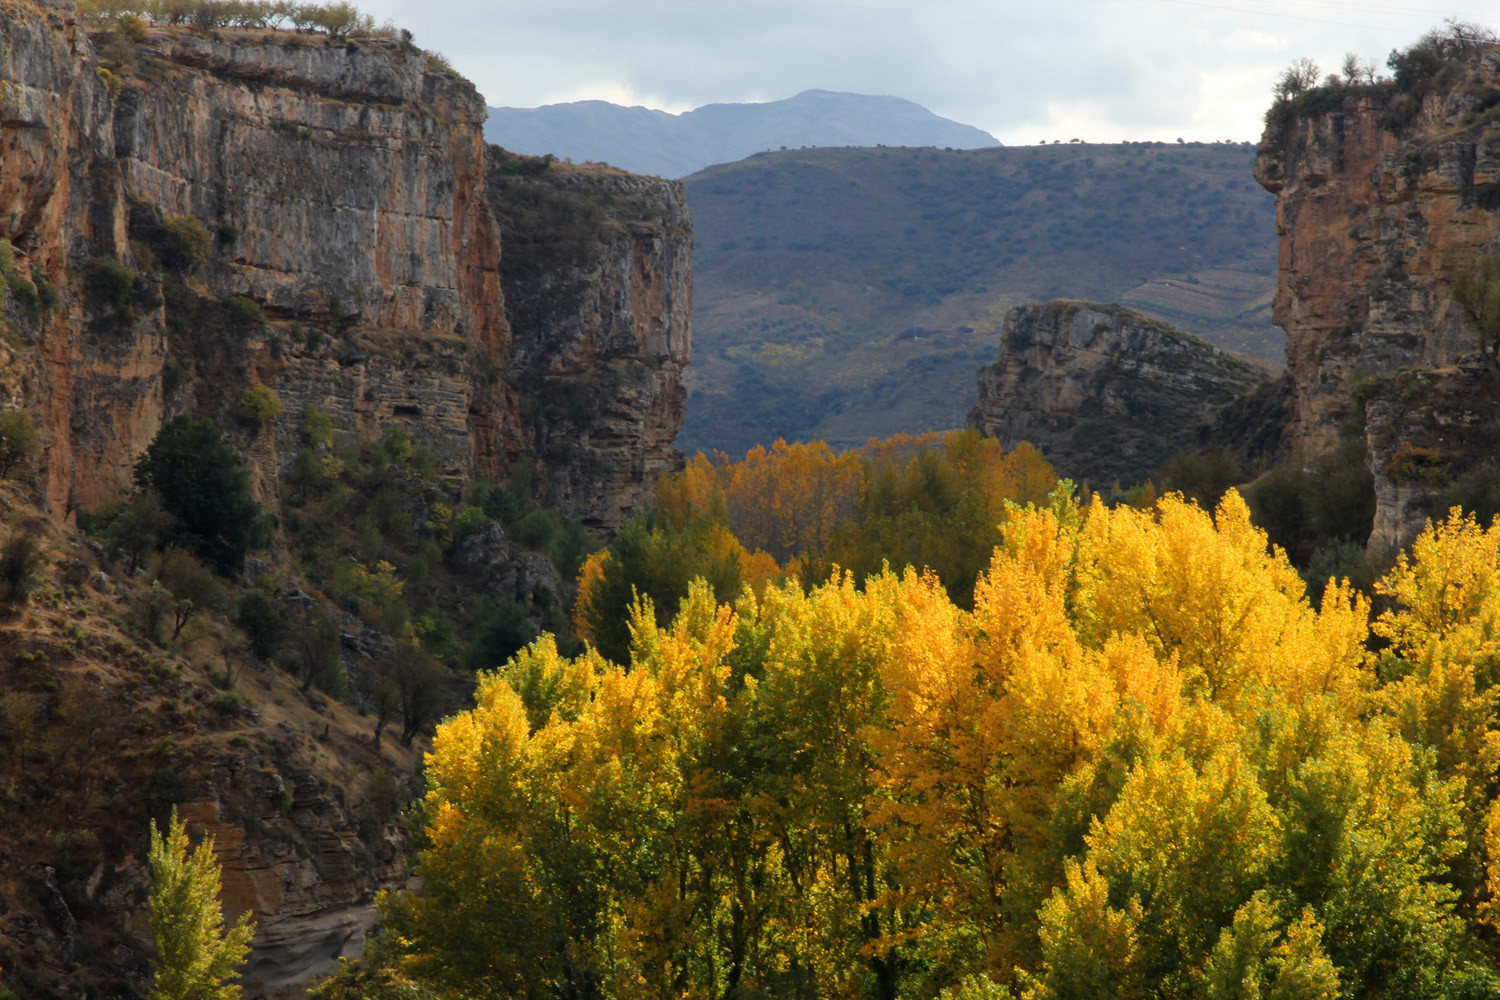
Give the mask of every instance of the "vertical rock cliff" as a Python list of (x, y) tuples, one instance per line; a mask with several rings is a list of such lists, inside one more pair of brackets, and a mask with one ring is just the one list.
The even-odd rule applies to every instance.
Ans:
[(652, 500), (658, 475), (681, 467), (681, 455), (669, 448), (686, 414), (682, 373), (691, 356), (691, 226), (682, 183), (632, 175), (601, 164), (573, 165), (514, 155), (492, 146), (487, 196), (506, 233), (506, 254), (501, 266), (508, 316), (517, 334), (512, 344), (510, 374), (522, 401), (522, 428), (527, 451), (535, 455), (549, 500), (568, 515), (599, 533), (619, 524), (630, 510)]
[[(233, 427), (240, 390), (254, 382), (268, 383), (285, 402), (275, 434), (240, 433), (263, 499), (275, 490), (275, 467), (288, 461), (303, 405), (326, 410), (338, 428), (372, 434), (399, 424), (441, 456), (456, 477), (498, 476), (522, 454), (532, 457), (551, 501), (603, 534), (649, 494), (654, 475), (675, 462), (670, 446), (682, 420), (681, 366), (690, 358), (691, 232), (680, 184), (552, 162), (522, 179), (493, 164), (482, 139), (484, 102), (466, 80), (430, 68), (423, 52), (406, 43), (375, 39), (352, 41), (282, 32), (152, 30), (137, 44), (87, 34), (66, 2), (45, 13), (12, 0), (1, 6), (0, 238), (13, 245), (22, 277), (34, 271), (58, 292), (58, 305), (32, 322), (12, 309), (9, 321), (26, 348), (10, 352), (9, 402), (35, 410), (43, 421), (44, 498), (59, 514), (93, 506), (127, 488), (132, 463), (168, 416), (195, 411)], [(90, 293), (90, 271), (111, 260), (123, 265), (134, 285), (119, 308)], [(196, 220), (211, 242), (199, 260), (173, 259), (184, 220)], [(547, 189), (554, 214), (542, 218), (524, 201)]]
[[(44, 17), (15, 4), (1, 8), (4, 143), (0, 143), (0, 237), (15, 246), (23, 273), (32, 269), (61, 292), (56, 309), (32, 323), (11, 320), (32, 343), (29, 405), (42, 416), (46, 500), (55, 511), (94, 506), (125, 488), (133, 461), (171, 412), (198, 411), (229, 422), (246, 381), (267, 381), (294, 400), (323, 403), (348, 427), (408, 421), (464, 474), (497, 474), (501, 449), (520, 450), (514, 400), (472, 377), (485, 365), (503, 366), (509, 336), (499, 282), (500, 238), (484, 196), (483, 102), (468, 82), (427, 68), (425, 55), (412, 46), (374, 40), (343, 43), (285, 33), (231, 32), (228, 40), (157, 28), (136, 45), (110, 44), (101, 58), (66, 4)], [(193, 220), (212, 241), (198, 261), (177, 261), (176, 296), (136, 289), (129, 309), (113, 309), (89, 293), (91, 270), (114, 261), (136, 276), (155, 270), (183, 220)], [(413, 353), (438, 357), (463, 354), (470, 363), (441, 380), (440, 431), (428, 431), (420, 403), (425, 365), (400, 364)], [(293, 342), (302, 329), (339, 333), (340, 347), (321, 352)], [(247, 304), (237, 318), (206, 307), (230, 296)], [(170, 360), (187, 367), (175, 388), (162, 379)], [(361, 406), (344, 406), (336, 386), (352, 386)], [(288, 410), (281, 431), (293, 434), (296, 410)]]
[(1168, 325), (1117, 305), (1062, 300), (1016, 307), (1005, 315), (998, 359), (979, 370), (977, 400), (966, 422), (1011, 448), (1025, 440), (1037, 446), (1062, 475), (1089, 480), (1097, 489), (1116, 481), (1128, 485), (1145, 480), (1174, 452), (1200, 447), (1196, 431), (1213, 421), (1221, 408), (1265, 378), (1269, 373)]
[[(1370, 544), (1388, 551), (1412, 539), (1444, 487), (1485, 456), (1489, 438), (1477, 432), (1488, 420), (1495, 371), (1478, 358), (1475, 336), (1465, 328), (1451, 295), (1455, 276), (1485, 253), (1500, 251), (1500, 123), (1495, 114), (1500, 52), (1492, 49), (1448, 70), (1440, 81), (1416, 93), (1401, 93), (1393, 84), (1321, 89), (1299, 105), (1289, 104), (1273, 113), (1261, 142), (1255, 172), (1260, 184), (1278, 196), (1279, 274), (1274, 317), (1287, 333), (1287, 364), (1294, 383), (1293, 443), (1305, 456), (1331, 452), (1341, 433), (1365, 436), (1379, 504)], [(1405, 370), (1421, 370), (1421, 379), (1402, 378)]]
[[(681, 459), (670, 447), (683, 419), (682, 367), (691, 355), (691, 230), (680, 184), (598, 168), (516, 160), (483, 144), (484, 103), (469, 82), (434, 67), (409, 43), (265, 31), (203, 31), (153, 26), (140, 38), (87, 30), (70, 1), (0, 0), (0, 412), (23, 409), (38, 423), (41, 452), (26, 486), (56, 520), (127, 492), (135, 462), (165, 422), (181, 412), (214, 418), (251, 468), (255, 494), (274, 510), (281, 474), (295, 458), (306, 406), (326, 412), (335, 429), (371, 438), (401, 426), (443, 462), (445, 503), (476, 477), (496, 478), (528, 459), (545, 500), (603, 537), (652, 494), (655, 476)], [(356, 833), (366, 765), (389, 758), (349, 721), (341, 741), (335, 705), (328, 717), (274, 722), (177, 761), (196, 776), (170, 800), (219, 839), (229, 909), (254, 908), (260, 924), (249, 975), (267, 987), (305, 980), (356, 948), (373, 917), (373, 893), (407, 878), (382, 825)], [(102, 866), (88, 898), (138, 946), (142, 869), (136, 857)], [(240, 416), (242, 394), (254, 384), (274, 389), (281, 413), (265, 427)], [(185, 703), (179, 728), (199, 734), (240, 723), (188, 712), (182, 683), (153, 678)], [(139, 986), (140, 954), (121, 943), (118, 969)], [(0, 918), (12, 884), (0, 849)], [(119, 795), (148, 778), (135, 772), (118, 780)], [(0, 629), (0, 651), (25, 639)], [(412, 751), (396, 750), (403, 768), (416, 766)], [(59, 949), (73, 932), (49, 930)], [(0, 944), (20, 920), (0, 923)]]

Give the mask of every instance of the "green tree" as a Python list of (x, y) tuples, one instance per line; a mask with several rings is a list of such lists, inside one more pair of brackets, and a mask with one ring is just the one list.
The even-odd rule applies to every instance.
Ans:
[(174, 808), (165, 835), (152, 822), (149, 861), (152, 871), (152, 885), (148, 902), (151, 927), (156, 946), (155, 985), (148, 1000), (237, 1000), (242, 990), (233, 983), (249, 949), (254, 926), (247, 912), (225, 933), (219, 899), (221, 885), (220, 866), (213, 852), (213, 838), (207, 838), (189, 853), (188, 835)]
[(46, 561), (37, 537), (33, 532), (25, 530), (14, 530), (0, 549), (0, 603), (12, 604), (24, 602), (41, 581), (41, 569)]
[(1454, 301), (1459, 307), (1465, 326), (1477, 336), (1480, 353), (1494, 356), (1500, 349), (1500, 268), (1494, 256), (1486, 255), (1473, 265), (1460, 271), (1455, 278), (1452, 293)]
[(135, 481), (141, 489), (153, 489), (160, 495), (164, 509), (174, 518), (174, 536), (184, 547), (224, 576), (240, 570), (246, 553), (257, 539), (262, 527), (260, 507), (250, 496), (248, 473), (225, 442), (219, 428), (209, 420), (182, 415), (166, 424), (135, 467)]
[(494, 669), (508, 660), (536, 636), (526, 617), (526, 606), (516, 599), (503, 598), (498, 602), (482, 596), (476, 603), (474, 615), (474, 639), (463, 651), (463, 665), (471, 670)]
[(630, 657), (629, 608), (639, 598), (649, 598), (656, 612), (657, 625), (666, 625), (674, 616), (691, 580), (700, 577), (708, 582), (717, 600), (725, 603), (738, 595), (742, 582), (742, 548), (722, 525), (698, 523), (677, 531), (668, 525), (654, 526), (648, 519), (636, 517), (624, 524), (603, 564), (601, 580), (579, 599), (580, 615), (597, 650), (614, 663), (628, 663)]
[(165, 258), (170, 265), (184, 271), (206, 257), (212, 248), (212, 236), (201, 221), (191, 216), (167, 216), (162, 223), (162, 241)]
[(347, 694), (348, 681), (340, 660), (342, 648), (340, 627), (337, 618), (320, 608), (311, 613), (303, 624), (292, 631), (291, 642), (302, 676), (301, 690), (307, 693), (314, 685), (340, 699)]
[(241, 397), (239, 413), (242, 418), (251, 423), (262, 425), (272, 422), (279, 415), (281, 408), (279, 397), (269, 386), (262, 384), (248, 386)]
[(1321, 72), (1317, 64), (1309, 58), (1303, 57), (1293, 62), (1279, 77), (1274, 90), (1275, 97), (1279, 100), (1295, 100), (1317, 85)]
[(163, 557), (156, 579), (173, 597), (169, 610), (172, 620), (171, 640), (175, 642), (192, 619), (205, 611), (217, 611), (224, 603), (223, 589), (206, 568), (186, 552), (174, 551)]
[(0, 415), (0, 479), (6, 478), (12, 468), (35, 454), (38, 447), (38, 435), (30, 418), (22, 413), (13, 411)]
[(288, 629), (285, 611), (280, 602), (264, 590), (257, 588), (249, 588), (237, 600), (232, 622), (246, 634), (251, 652), (257, 657), (264, 660), (274, 656)]
[[(129, 573), (134, 574), (149, 553), (161, 547), (169, 537), (173, 528), (172, 519), (163, 507), (160, 496), (152, 491), (144, 491), (134, 495), (127, 505), (112, 512), (103, 531), (103, 538), (112, 557), (124, 559)], [(101, 510), (100, 520), (105, 519)]]

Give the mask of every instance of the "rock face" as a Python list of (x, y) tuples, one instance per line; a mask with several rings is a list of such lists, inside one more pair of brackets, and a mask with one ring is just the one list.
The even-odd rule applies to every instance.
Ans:
[[(1294, 383), (1292, 445), (1307, 455), (1331, 452), (1342, 430), (1365, 431), (1378, 499), (1372, 544), (1387, 550), (1409, 541), (1424, 519), (1438, 485), (1469, 462), (1451, 433), (1443, 446), (1452, 452), (1423, 486), (1389, 473), (1399, 451), (1438, 426), (1466, 426), (1467, 393), (1495, 394), (1479, 385), (1490, 377), (1480, 370), (1462, 372), (1452, 364), (1475, 357), (1476, 338), (1464, 327), (1450, 292), (1456, 274), (1483, 254), (1500, 250), (1500, 125), (1483, 104), (1500, 80), (1500, 51), (1490, 49), (1450, 75), (1452, 82), (1417, 96), (1401, 94), (1390, 84), (1321, 92), (1320, 111), (1290, 109), (1269, 123), (1259, 147), (1255, 178), (1278, 197), (1279, 273), (1274, 317), (1287, 333), (1287, 364)], [(1388, 396), (1380, 386), (1404, 368), (1429, 369), (1423, 384), (1459, 380), (1417, 399), (1404, 389)], [(1373, 377), (1363, 405), (1350, 392)], [(1459, 407), (1458, 412), (1435, 414), (1436, 405)]]
[(509, 319), (514, 330), (511, 370), (517, 390), (526, 402), (522, 415), (527, 452), (536, 456), (549, 501), (599, 534), (619, 524), (630, 510), (653, 499), (657, 475), (681, 468), (682, 456), (669, 448), (686, 414), (682, 373), (691, 356), (691, 226), (682, 183), (641, 177), (598, 165), (561, 165), (492, 148), (488, 194), (506, 235), (506, 254), (501, 267)]
[[(70, 3), (50, 11), (0, 0), (0, 238), (14, 245), (19, 274), (44, 277), (59, 301), (33, 322), (9, 303), (6, 317), (28, 349), (8, 353), (4, 397), (37, 413), (43, 428), (43, 496), (57, 514), (94, 506), (127, 488), (132, 464), (168, 417), (190, 411), (234, 428), (239, 395), (250, 383), (268, 383), (284, 401), (275, 434), (238, 433), (263, 501), (274, 500), (275, 471), (294, 455), (304, 405), (325, 410), (338, 428), (373, 435), (400, 425), (438, 454), (457, 479), (501, 476), (523, 454), (532, 458), (550, 500), (604, 535), (649, 493), (654, 474), (675, 464), (670, 445), (683, 419), (680, 367), (690, 358), (691, 234), (680, 184), (542, 163), (528, 181), (553, 188), (584, 221), (512, 210), (481, 136), (486, 108), (469, 82), (430, 68), (420, 49), (387, 40), (338, 41), (288, 32), (194, 32), (156, 27), (139, 44), (85, 31)], [(127, 305), (116, 309), (89, 291), (89, 274), (103, 261), (119, 262), (136, 278)], [(208, 244), (181, 260), (180, 231), (192, 219)], [(502, 280), (521, 301), (508, 310)], [(167, 287), (150, 283), (158, 268), (168, 273)], [(504, 235), (496, 218), (520, 224)]]
[[(652, 492), (655, 475), (679, 461), (670, 447), (683, 418), (682, 368), (691, 354), (691, 233), (680, 184), (542, 162), (525, 180), (557, 193), (556, 212), (541, 218), (509, 203), (503, 154), (483, 145), (484, 105), (469, 82), (430, 67), (424, 53), (408, 44), (259, 31), (201, 31), (153, 26), (142, 41), (86, 30), (70, 0), (0, 0), (0, 407), (31, 413), (42, 436), (32, 484), (42, 506), (60, 519), (126, 492), (135, 462), (166, 421), (182, 412), (216, 419), (249, 464), (257, 498), (275, 507), (279, 475), (294, 459), (307, 406), (326, 412), (335, 429), (372, 438), (400, 426), (444, 462), (449, 502), (474, 477), (498, 478), (527, 458), (544, 499), (604, 536)], [(248, 974), (267, 986), (304, 980), (357, 947), (373, 917), (373, 891), (405, 883), (397, 855), (356, 836), (326, 773), (308, 765), (288, 795), (232, 802), (209, 791), (183, 800), (183, 812), (218, 836), (229, 910), (255, 909), (260, 926)], [(485, 586), (560, 593), (564, 586), (543, 558), (499, 546), (483, 565)], [(242, 393), (261, 383), (279, 396), (281, 414), (264, 428), (239, 418)], [(333, 769), (333, 758), (309, 743), (305, 757)], [(275, 775), (230, 774), (251, 789)], [(121, 967), (139, 965), (139, 955), (122, 945)]]
[(330, 969), (339, 957), (356, 958), (378, 915), (373, 901), (376, 890), (405, 887), (408, 875), (401, 861), (403, 842), (388, 829), (372, 850), (355, 833), (348, 803), (310, 772), (297, 772), (288, 779), (275, 771), (257, 771), (230, 760), (220, 766), (236, 769), (240, 785), (251, 793), (229, 802), (208, 790), (204, 798), (185, 803), (179, 812), (185, 823), (214, 837), (216, 854), (223, 866), (221, 899), (230, 920), (250, 910), (259, 923), (244, 978), (255, 987), (274, 987), (303, 982)]
[(1176, 451), (1198, 447), (1196, 429), (1210, 423), (1221, 408), (1260, 382), (1267, 373), (1165, 324), (1116, 305), (1061, 300), (1015, 307), (1005, 317), (998, 359), (979, 370), (977, 401), (967, 423), (1011, 448), (1025, 440), (1040, 448), (1061, 475), (1087, 480), (1097, 487), (1143, 480)]

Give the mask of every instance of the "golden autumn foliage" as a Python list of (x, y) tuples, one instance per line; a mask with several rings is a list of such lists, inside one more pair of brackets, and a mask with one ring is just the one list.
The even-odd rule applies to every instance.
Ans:
[(760, 597), (772, 580), (825, 580), (837, 566), (853, 571), (857, 580), (880, 572), (885, 564), (931, 570), (959, 605), (970, 606), (974, 581), (997, 543), (1010, 505), (1042, 502), (1058, 483), (1049, 464), (1028, 444), (1006, 453), (995, 440), (966, 431), (897, 436), (838, 454), (821, 442), (756, 447), (737, 463), (720, 453), (711, 460), (700, 453), (681, 472), (659, 482), (655, 510), (627, 524), (610, 549), (588, 557), (581, 569), (572, 618), (576, 634), (618, 663), (627, 658), (626, 608), (638, 597), (650, 597), (660, 626), (670, 621), (692, 578), (704, 577), (721, 601), (728, 601), (746, 584)]
[[(1371, 625), (1369, 603), (1345, 585), (1330, 585), (1317, 608), (1232, 491), (1212, 514), (1172, 494), (1149, 510), (1076, 503), (1066, 488), (1010, 506), (966, 610), (932, 572), (833, 573), (812, 588), (771, 580), (727, 598), (699, 579), (670, 616), (640, 599), (625, 622), (629, 656), (564, 658), (544, 639), (480, 682), (477, 706), (440, 727), (429, 762), (419, 894), (385, 897), (386, 947), (398, 969), (442, 996), (483, 998), (848, 997), (1203, 998), (1494, 997), (1500, 825), (1493, 638), (1500, 618), (1500, 534), (1456, 517), (1429, 529), (1380, 586), (1392, 603)], [(664, 493), (668, 520), (727, 496), (722, 468), (697, 462)], [(916, 458), (891, 445), (867, 460), (910, 468)], [(1004, 467), (982, 454), (967, 466), (949, 450), (949, 471)]]

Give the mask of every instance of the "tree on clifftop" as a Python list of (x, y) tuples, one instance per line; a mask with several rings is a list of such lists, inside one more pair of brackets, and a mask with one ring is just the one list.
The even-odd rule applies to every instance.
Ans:
[(241, 568), (246, 552), (255, 542), (263, 527), (259, 505), (250, 497), (248, 472), (240, 466), (234, 453), (225, 443), (220, 429), (208, 419), (179, 416), (165, 425), (137, 464), (134, 475), (138, 488), (155, 491), (174, 520), (173, 539), (220, 573), (228, 576)]

